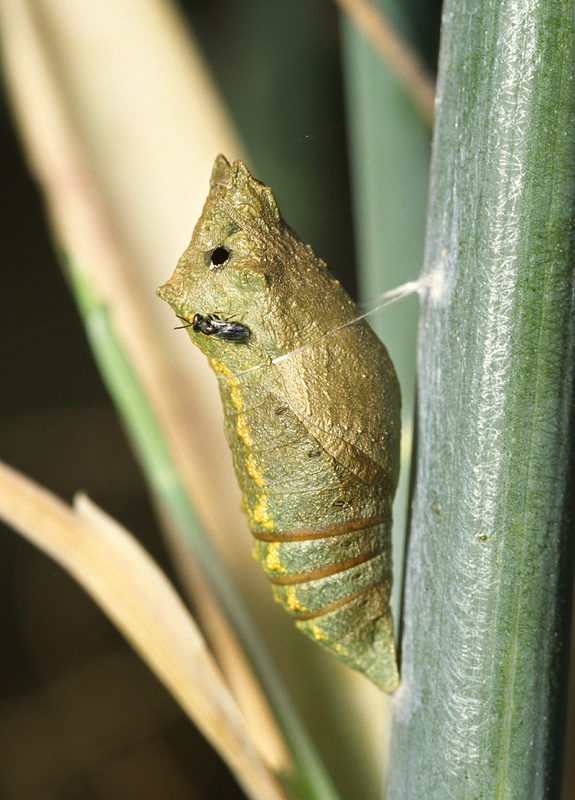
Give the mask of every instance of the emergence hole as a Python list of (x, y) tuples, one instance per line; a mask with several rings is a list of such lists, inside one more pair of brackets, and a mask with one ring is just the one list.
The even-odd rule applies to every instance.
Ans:
[(220, 266), (224, 264), (228, 259), (230, 254), (229, 250), (222, 246), (217, 246), (213, 251), (210, 257), (211, 264), (214, 266)]

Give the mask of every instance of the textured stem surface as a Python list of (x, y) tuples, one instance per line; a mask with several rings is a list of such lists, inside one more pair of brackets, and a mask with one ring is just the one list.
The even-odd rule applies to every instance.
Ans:
[(557, 798), (571, 582), (573, 407), (573, 230), (575, 137), (573, 83), (573, 5), (571, 0), (447, 0), (445, 6), (426, 260), (426, 273), (437, 272), (437, 289), (426, 298), (420, 325), (419, 408), (419, 460), (406, 588), (402, 686), (396, 698), (390, 796), (394, 800), (449, 798)]

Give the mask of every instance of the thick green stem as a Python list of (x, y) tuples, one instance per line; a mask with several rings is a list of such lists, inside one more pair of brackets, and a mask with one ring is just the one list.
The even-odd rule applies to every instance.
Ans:
[(436, 277), (425, 301), (420, 326), (419, 409), (419, 460), (407, 576), (401, 688), (397, 694), (389, 797), (395, 800), (449, 798), (530, 800), (557, 797), (571, 582), (573, 405), (575, 323), (573, 297), (573, 225), (575, 198), (574, 22), (572, 0), (445, 0), (437, 115), (425, 273)]

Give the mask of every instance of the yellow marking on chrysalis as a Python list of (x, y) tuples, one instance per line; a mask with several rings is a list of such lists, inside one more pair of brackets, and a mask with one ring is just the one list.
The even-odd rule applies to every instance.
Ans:
[(238, 411), (242, 411), (244, 407), (243, 400), (239, 386), (239, 382), (237, 378), (231, 378), (229, 382), (230, 394), (230, 399), (234, 407)]
[(325, 632), (321, 626), (316, 624), (309, 625), (310, 632), (312, 633), (315, 639), (319, 641), (324, 640), (329, 640), (330, 636)]
[(260, 495), (257, 502), (252, 511), (252, 517), (257, 524), (261, 525), (269, 530), (274, 530), (274, 522), (272, 514), (269, 511), (267, 497), (264, 495)]
[(304, 604), (302, 602), (297, 596), (298, 588), (297, 586), (290, 586), (285, 594), (284, 598), (284, 602), (290, 610), (295, 611), (301, 612), (305, 612), (309, 611), (308, 607)]
[(290, 571), (282, 564), (280, 550), (280, 543), (270, 543), (267, 548), (264, 563), (267, 569), (276, 573), (281, 573), (286, 574)]
[(263, 487), (265, 483), (264, 479), (259, 469), (256, 464), (252, 454), (248, 453), (245, 459), (245, 464), (247, 472), (251, 476), (258, 487)]
[(248, 422), (248, 418), (246, 414), (238, 414), (236, 421), (236, 431), (238, 435), (247, 447), (251, 447), (253, 443), (250, 428)]
[(225, 363), (214, 358), (210, 358), (210, 363), (215, 373), (219, 376), (225, 376), (230, 378), (228, 385), (230, 392), (230, 399), (234, 407), (238, 411), (243, 410), (243, 398), (242, 398), (238, 379), (234, 377), (232, 372)]
[(211, 357), (210, 359), (210, 364), (212, 368), (217, 375), (226, 376), (231, 376), (232, 372), (228, 366), (222, 361), (220, 361), (215, 358)]

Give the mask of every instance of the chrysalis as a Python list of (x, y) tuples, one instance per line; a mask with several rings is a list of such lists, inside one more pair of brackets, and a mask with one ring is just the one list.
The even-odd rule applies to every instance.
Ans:
[(391, 583), (391, 510), (398, 477), (400, 429), (400, 391), (387, 351), (364, 320), (345, 326), (358, 316), (357, 307), (309, 246), (303, 244), (282, 219), (270, 188), (255, 180), (240, 160), (231, 165), (219, 155), (213, 169), (209, 196), (192, 238), (173, 275), (158, 292), (186, 323), (191, 340), (206, 354), (220, 381), (227, 435), (243, 497), (243, 506), (255, 539), (255, 555), (271, 581), (275, 598), (295, 619), (296, 627), (388, 692), (398, 687), (398, 676), (389, 602)]

